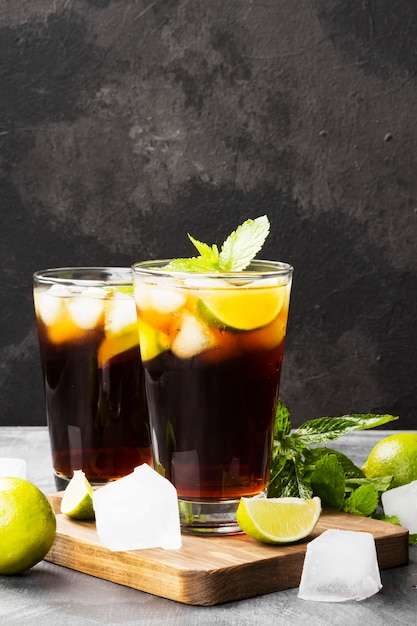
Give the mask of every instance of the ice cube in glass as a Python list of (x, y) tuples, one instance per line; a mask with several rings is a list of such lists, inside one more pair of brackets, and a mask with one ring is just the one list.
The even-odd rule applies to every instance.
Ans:
[(382, 587), (373, 534), (367, 532), (329, 529), (308, 544), (298, 593), (298, 597), (305, 600), (328, 602), (339, 602), (351, 600), (363, 600), (377, 593)]
[(183, 313), (180, 324), (180, 329), (171, 347), (173, 353), (180, 358), (185, 359), (190, 358), (214, 346), (215, 342), (214, 336), (206, 325), (189, 313), (185, 312)]
[(103, 312), (103, 301), (96, 298), (89, 298), (85, 296), (79, 296), (77, 297), (69, 298), (67, 302), (67, 308), (74, 323), (80, 328), (86, 330), (94, 328)]
[(137, 319), (135, 303), (133, 299), (125, 294), (121, 293), (115, 293), (112, 299), (106, 302), (106, 313), (105, 326), (106, 334), (111, 334), (115, 335), (121, 333), (122, 331), (130, 326), (136, 325)]

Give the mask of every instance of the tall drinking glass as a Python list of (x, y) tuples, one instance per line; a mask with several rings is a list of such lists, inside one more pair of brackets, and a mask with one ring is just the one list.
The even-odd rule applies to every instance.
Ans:
[(38, 330), (48, 424), (56, 484), (58, 489), (64, 488), (76, 470), (82, 469), (92, 484), (104, 483), (126, 475), (143, 462), (152, 463), (147, 403), (145, 394), (143, 368), (140, 356), (135, 303), (133, 295), (132, 272), (130, 268), (79, 268), (48, 269), (34, 273), (34, 299)]
[(240, 531), (235, 516), (240, 497), (263, 495), (268, 485), (275, 413), (278, 397), (293, 268), (288, 264), (269, 261), (253, 261), (246, 271), (203, 274), (174, 272), (163, 270), (170, 260), (138, 262), (133, 267), (133, 282), (138, 315), (138, 324), (148, 403), (155, 468), (166, 476), (175, 486), (178, 493), (183, 532), (231, 534)]

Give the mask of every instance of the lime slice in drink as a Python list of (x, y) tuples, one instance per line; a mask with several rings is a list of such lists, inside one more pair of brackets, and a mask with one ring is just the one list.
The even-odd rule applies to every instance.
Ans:
[(109, 360), (113, 358), (117, 355), (127, 351), (139, 345), (139, 341), (137, 325), (135, 322), (122, 330), (124, 331), (117, 334), (107, 334), (100, 345), (98, 352), (98, 364), (99, 368), (103, 368), (107, 364)]
[(134, 299), (128, 296), (129, 292), (124, 293), (117, 291), (113, 291), (112, 296), (107, 299), (105, 305), (105, 321), (104, 325), (105, 337), (100, 346), (98, 352), (98, 364), (100, 368), (104, 367), (112, 358), (129, 350), (139, 345), (136, 310)]
[(286, 498), (241, 498), (237, 511), (237, 521), (241, 529), (251, 537), (261, 542), (275, 544), (295, 542), (308, 536), (314, 529), (319, 519), (321, 511), (321, 498), (304, 499), (293, 497)]
[(285, 302), (287, 291), (285, 286), (272, 289), (257, 288), (221, 289), (208, 293), (198, 301), (197, 306), (200, 316), (211, 324), (236, 330), (245, 331), (252, 330), (266, 326), (276, 318)]
[(141, 357), (143, 361), (147, 361), (151, 360), (169, 348), (169, 337), (163, 332), (153, 328), (141, 320), (138, 321)]
[(82, 470), (75, 470), (72, 478), (65, 490), (61, 503), (61, 512), (71, 518), (81, 520), (94, 519), (93, 497), (93, 489), (87, 478)]

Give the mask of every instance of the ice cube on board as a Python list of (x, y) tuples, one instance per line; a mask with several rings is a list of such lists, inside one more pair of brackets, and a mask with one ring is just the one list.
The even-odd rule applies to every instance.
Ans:
[(382, 504), (385, 515), (390, 516), (396, 516), (399, 518), (401, 525), (408, 529), (410, 533), (417, 534), (417, 480), (410, 483), (394, 488), (388, 490), (381, 495)]
[(328, 529), (315, 539), (308, 543), (302, 573), (298, 594), (300, 599), (327, 602), (339, 602), (351, 600), (363, 600), (375, 594), (382, 588), (374, 538), (372, 534), (368, 532)]
[(121, 551), (160, 547), (166, 549), (177, 549), (181, 547), (181, 539), (177, 491), (169, 481), (155, 471), (148, 464), (141, 464), (132, 473), (101, 488), (94, 491), (93, 502), (98, 536), (102, 544), (112, 551)]
[(0, 476), (16, 477), (26, 479), (26, 462), (23, 458), (8, 457), (0, 458)]

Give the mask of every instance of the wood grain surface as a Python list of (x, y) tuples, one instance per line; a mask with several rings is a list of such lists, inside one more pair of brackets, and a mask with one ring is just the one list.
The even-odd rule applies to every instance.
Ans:
[(376, 520), (333, 511), (324, 511), (313, 533), (304, 541), (289, 545), (273, 546), (260, 543), (243, 534), (227, 537), (197, 537), (189, 535), (182, 535), (182, 547), (178, 550), (151, 549), (121, 552), (113, 552), (101, 545), (96, 532), (95, 523), (74, 521), (59, 513), (59, 505), (62, 493), (50, 495), (50, 500), (57, 515), (57, 537), (45, 560), (100, 578), (183, 603), (194, 605), (214, 605), (299, 586), (307, 543), (325, 530), (332, 528), (371, 532), (375, 539), (379, 567), (383, 569), (408, 564), (408, 531), (404, 528)]

